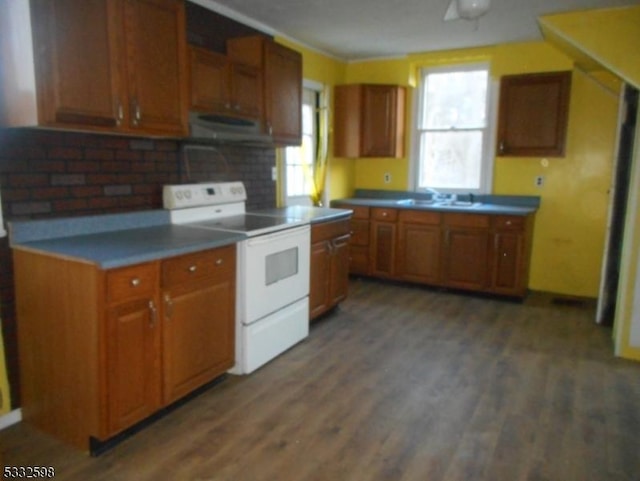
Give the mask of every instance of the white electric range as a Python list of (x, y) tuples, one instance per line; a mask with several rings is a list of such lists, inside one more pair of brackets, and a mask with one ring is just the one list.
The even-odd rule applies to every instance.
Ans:
[(170, 210), (171, 222), (195, 228), (241, 233), (246, 235), (246, 239), (238, 243), (237, 253), (236, 304), (236, 365), (230, 372), (236, 374), (249, 374), (309, 335), (309, 309), (310, 227), (308, 222), (297, 218), (253, 214), (245, 212), (246, 192), (242, 182), (226, 182), (164, 186), (163, 193), (164, 208)]

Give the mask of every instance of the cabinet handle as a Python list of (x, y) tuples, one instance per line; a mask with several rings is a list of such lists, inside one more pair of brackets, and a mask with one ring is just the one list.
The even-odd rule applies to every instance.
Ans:
[(448, 246), (450, 242), (450, 231), (448, 228), (445, 232), (445, 245), (447, 245)]
[(167, 319), (171, 319), (173, 312), (173, 303), (171, 299), (169, 294), (165, 294), (164, 300), (165, 304), (165, 316)]
[(133, 110), (134, 112), (134, 117), (133, 122), (134, 126), (138, 126), (141, 120), (141, 108), (136, 98), (133, 102), (134, 106)]
[(505, 253), (504, 251), (503, 256), (503, 257), (507, 257), (508, 256), (506, 251)]
[(267, 124), (268, 134), (271, 135), (273, 134), (273, 129), (271, 123), (269, 123)]
[(509, 220), (505, 222), (505, 225), (510, 226), (512, 225), (512, 221)]
[(218, 267), (219, 266), (223, 264), (223, 260), (224, 259), (220, 258), (215, 261), (215, 263)]
[(148, 306), (151, 314), (150, 321), (150, 327), (154, 327), (156, 323), (157, 319), (157, 309), (153, 301), (154, 300), (150, 300)]
[(385, 210), (383, 213), (382, 211), (382, 216), (385, 217), (387, 217), (388, 214)]
[(189, 272), (192, 273), (196, 272), (197, 270), (197, 266), (195, 265), (191, 265), (188, 269)]
[(117, 113), (116, 122), (117, 126), (120, 126), (124, 117), (124, 112), (122, 103), (119, 100), (118, 102)]
[(140, 285), (141, 281), (138, 277), (131, 279), (130, 284), (133, 287), (138, 287)]
[(504, 140), (501, 140), (499, 144), (499, 151), (501, 154), (505, 152), (506, 146)]

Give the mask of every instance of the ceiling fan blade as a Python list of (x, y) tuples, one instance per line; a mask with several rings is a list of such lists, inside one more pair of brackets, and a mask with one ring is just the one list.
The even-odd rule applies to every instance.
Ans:
[(457, 6), (457, 0), (451, 0), (444, 17), (444, 21), (448, 21), (460, 19), (460, 17)]

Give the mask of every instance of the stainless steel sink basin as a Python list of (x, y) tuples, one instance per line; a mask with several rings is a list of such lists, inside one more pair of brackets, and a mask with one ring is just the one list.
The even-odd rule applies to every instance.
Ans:
[(431, 206), (436, 205), (435, 201), (431, 199), (401, 199), (403, 200), (398, 200), (396, 203), (400, 205), (405, 205), (426, 206)]
[(478, 202), (461, 201), (457, 200), (453, 201), (447, 200), (419, 199), (402, 199), (396, 201), (396, 204), (410, 206), (419, 206), (443, 208), (476, 208), (482, 205), (482, 203)]
[(446, 202), (447, 201), (435, 204), (438, 207), (464, 208), (474, 208), (478, 207), (483, 204), (479, 202), (461, 201), (456, 201)]

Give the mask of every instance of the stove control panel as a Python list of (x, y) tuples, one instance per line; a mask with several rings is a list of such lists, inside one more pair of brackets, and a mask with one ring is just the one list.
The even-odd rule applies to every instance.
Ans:
[(217, 183), (206, 183), (174, 185), (165, 185), (163, 188), (163, 205), (165, 209), (172, 210), (193, 207), (218, 205), (230, 203), (244, 202), (247, 198), (245, 189), (242, 182), (219, 182)]

